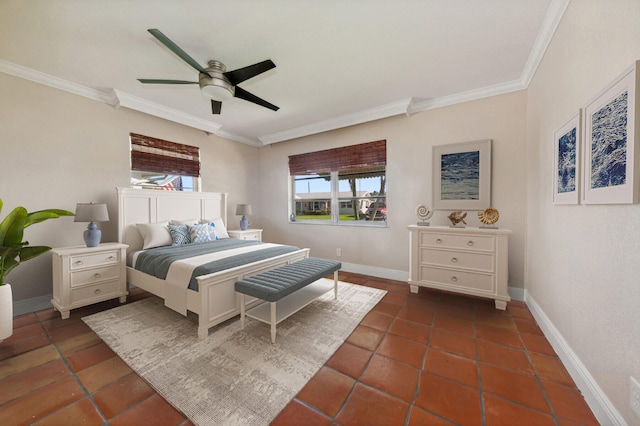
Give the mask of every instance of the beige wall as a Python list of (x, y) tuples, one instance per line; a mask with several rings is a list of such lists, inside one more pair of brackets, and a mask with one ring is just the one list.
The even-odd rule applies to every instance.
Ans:
[(636, 0), (574, 0), (570, 4), (528, 90), (527, 116), (528, 198), (528, 272), (526, 278), (526, 289), (546, 314), (606, 395), (629, 424), (640, 425), (640, 420), (629, 410), (629, 375), (640, 379), (640, 205), (598, 205), (556, 206), (552, 205), (552, 186), (553, 166), (552, 133), (586, 104), (604, 87), (640, 57), (640, 2)]
[[(99, 102), (0, 73), (0, 172), (0, 197), (5, 204), (0, 217), (4, 217), (14, 206), (23, 205), (30, 211), (48, 208), (61, 208), (74, 211), (77, 202), (107, 202), (111, 221), (99, 225), (103, 232), (103, 241), (117, 241), (117, 205), (115, 187), (129, 187), (129, 131), (201, 147), (202, 185), (204, 191), (218, 191), (230, 193), (228, 218), (235, 218), (235, 204), (256, 197), (257, 161), (258, 149), (214, 136), (208, 136), (203, 132), (124, 108), (116, 109)], [(13, 286), (14, 302), (52, 294), (51, 254), (47, 254), (19, 266), (10, 273), (8, 280)], [(82, 235), (87, 223), (74, 223), (72, 218), (66, 217), (35, 225), (26, 229), (26, 238), (33, 244), (57, 247), (84, 244)], [(238, 228), (237, 224), (231, 223), (229, 228)]]
[[(409, 236), (407, 226), (416, 222), (415, 207), (422, 202), (432, 206), (431, 172), (432, 146), (492, 138), (493, 181), (492, 188), (492, 205), (500, 211), (499, 227), (512, 229), (514, 233), (510, 241), (510, 286), (523, 287), (524, 273), (525, 215), (526, 210), (525, 149), (526, 92), (522, 91), (457, 105), (418, 113), (409, 117), (401, 116), (281, 143), (260, 149), (260, 209), (258, 214), (266, 239), (311, 248), (311, 255), (336, 259), (336, 248), (342, 248), (341, 262), (355, 265), (373, 274), (404, 279), (408, 277)], [(288, 155), (373, 141), (387, 139), (388, 227), (379, 228), (288, 223), (287, 209), (288, 195)], [(432, 225), (450, 225), (446, 217), (450, 212), (438, 211), (431, 220)], [(475, 212), (468, 212), (468, 226), (480, 226)]]
[[(376, 274), (403, 277), (408, 271), (408, 224), (415, 223), (414, 207), (420, 203), (431, 203), (431, 148), (435, 145), (484, 139), (493, 139), (493, 205), (501, 212), (499, 226), (515, 231), (510, 240), (510, 287), (524, 288), (605, 395), (603, 405), (610, 401), (628, 424), (640, 424), (629, 408), (629, 375), (640, 379), (640, 261), (640, 206), (553, 206), (552, 201), (552, 133), (625, 68), (640, 57), (640, 3), (636, 0), (572, 0), (528, 90), (419, 113), (408, 117), (396, 117), (257, 149), (123, 108), (119, 109), (0, 73), (0, 171), (0, 196), (5, 202), (4, 214), (15, 205), (24, 205), (30, 210), (54, 207), (73, 210), (79, 201), (108, 202), (112, 221), (102, 225), (105, 241), (116, 240), (115, 186), (128, 186), (129, 167), (128, 132), (136, 132), (202, 147), (203, 190), (230, 192), (229, 228), (236, 228), (235, 203), (246, 202), (254, 204), (253, 226), (264, 228), (264, 239), (312, 248), (312, 255), (336, 259), (335, 248), (342, 248), (342, 261)], [(339, 226), (288, 224), (287, 219), (288, 186), (287, 155), (378, 140), (388, 140), (389, 227), (377, 229)], [(51, 294), (51, 259), (46, 255), (19, 267), (9, 277), (17, 301)], [(84, 225), (65, 218), (31, 227), (26, 236), (32, 243), (56, 246), (81, 245)], [(437, 212), (430, 222), (446, 226), (446, 212)], [(477, 227), (475, 215), (469, 224)]]

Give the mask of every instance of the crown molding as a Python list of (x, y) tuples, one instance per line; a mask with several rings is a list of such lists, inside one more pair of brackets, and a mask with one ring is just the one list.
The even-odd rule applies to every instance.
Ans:
[(258, 138), (263, 145), (266, 145), (302, 137), (346, 127), (376, 120), (402, 114), (409, 114), (413, 99), (409, 98), (380, 106), (322, 121), (262, 136)]
[(214, 134), (223, 138), (231, 140), (249, 145), (256, 147), (260, 147), (263, 145), (259, 141), (254, 139), (248, 138), (232, 133), (220, 129), (216, 131), (215, 130)]
[(521, 80), (526, 89), (528, 87), (542, 59), (569, 4), (571, 0), (552, 0), (550, 4), (536, 39), (533, 45), (521, 76)]
[(107, 93), (78, 84), (56, 77), (28, 68), (0, 59), (0, 71), (11, 75), (41, 84), (88, 98), (94, 100), (112, 105), (114, 101), (111, 94)]
[(504, 94), (526, 89), (526, 87), (521, 80), (516, 80), (510, 82), (468, 91), (448, 96), (417, 102), (415, 102), (412, 108), (412, 113), (448, 106), (480, 99)]
[(161, 118), (211, 133), (217, 133), (221, 127), (220, 124), (201, 119), (173, 108), (172, 108), (134, 96), (116, 89), (112, 89), (117, 100), (117, 104), (111, 105), (116, 108), (123, 107), (131, 109)]

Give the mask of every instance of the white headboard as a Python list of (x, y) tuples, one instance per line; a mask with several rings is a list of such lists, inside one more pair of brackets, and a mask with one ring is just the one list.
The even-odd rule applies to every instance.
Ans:
[(148, 190), (125, 188), (117, 188), (118, 198), (118, 213), (119, 221), (118, 234), (119, 242), (130, 245), (128, 251), (137, 251), (142, 249), (143, 243), (141, 235), (136, 226), (139, 223), (151, 223), (167, 221), (173, 219), (181, 220), (194, 218), (203, 219), (211, 219), (221, 217), (226, 225), (227, 221), (227, 193), (188, 192), (176, 191)]

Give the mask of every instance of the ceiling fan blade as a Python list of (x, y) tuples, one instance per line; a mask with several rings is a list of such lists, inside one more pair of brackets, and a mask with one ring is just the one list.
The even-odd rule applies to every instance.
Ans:
[(148, 29), (148, 33), (149, 32), (174, 53), (187, 63), (197, 70), (202, 73), (208, 74), (206, 70), (185, 52), (167, 37), (160, 31), (156, 29)]
[(235, 88), (235, 97), (251, 102), (269, 109), (276, 111), (280, 108), (260, 98), (237, 86)]
[(221, 112), (221, 110), (222, 102), (213, 100), (211, 100), (212, 112), (212, 114), (220, 114)]
[(224, 74), (230, 82), (234, 86), (240, 83), (258, 75), (276, 67), (272, 60), (266, 60), (259, 63), (254, 64), (246, 67), (231, 71), (225, 72)]
[(148, 84), (199, 84), (198, 82), (194, 82), (181, 80), (175, 80), (155, 79), (138, 79), (141, 83)]

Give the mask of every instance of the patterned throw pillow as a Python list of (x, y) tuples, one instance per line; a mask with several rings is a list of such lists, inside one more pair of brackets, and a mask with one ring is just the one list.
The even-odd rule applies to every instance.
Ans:
[(218, 238), (215, 232), (214, 228), (206, 224), (198, 224), (194, 225), (189, 225), (189, 235), (191, 242), (196, 244), (218, 240)]
[(189, 234), (189, 230), (187, 225), (168, 225), (169, 232), (170, 232), (173, 243), (172, 242), (172, 246), (185, 244), (190, 244), (191, 240)]

